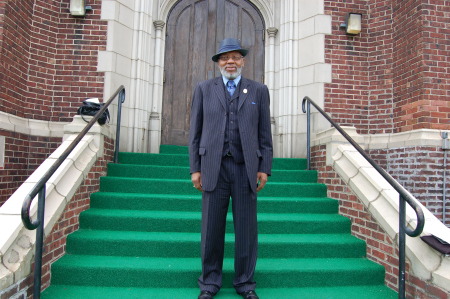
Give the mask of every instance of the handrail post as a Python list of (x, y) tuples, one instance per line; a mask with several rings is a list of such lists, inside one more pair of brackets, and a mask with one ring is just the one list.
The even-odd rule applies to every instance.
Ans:
[(45, 184), (40, 190), (38, 194), (38, 214), (37, 218), (39, 222), (36, 232), (36, 249), (35, 253), (34, 274), (34, 280), (33, 299), (40, 299), (41, 280), (42, 268), (42, 258), (44, 235), (44, 223), (45, 201), (45, 197), (46, 193)]
[(399, 263), (398, 294), (398, 299), (404, 299), (406, 291), (405, 288), (405, 274), (406, 270), (405, 267), (406, 261), (405, 263), (406, 257), (406, 235), (405, 231), (406, 211), (406, 201), (400, 194), (399, 199)]
[(310, 107), (310, 103), (311, 102), (307, 101), (307, 143), (307, 170), (311, 170), (311, 118)]
[(119, 93), (118, 110), (117, 117), (116, 132), (116, 136), (115, 147), (113, 163), (118, 163), (119, 148), (120, 142), (120, 128), (121, 118), (122, 104), (125, 100), (125, 91), (124, 89)]
[(311, 170), (311, 148), (310, 150), (311, 144), (311, 119), (310, 108), (311, 102), (310, 104), (311, 99), (310, 98), (306, 96), (303, 100), (302, 105), (302, 111), (307, 114), (307, 170)]

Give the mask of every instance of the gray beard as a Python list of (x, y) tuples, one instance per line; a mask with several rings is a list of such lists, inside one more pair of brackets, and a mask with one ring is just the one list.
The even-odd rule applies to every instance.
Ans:
[(242, 71), (242, 66), (241, 68), (237, 68), (237, 71), (234, 73), (230, 73), (225, 70), (225, 67), (221, 68), (220, 66), (219, 68), (221, 73), (225, 78), (229, 80), (233, 80), (240, 76)]

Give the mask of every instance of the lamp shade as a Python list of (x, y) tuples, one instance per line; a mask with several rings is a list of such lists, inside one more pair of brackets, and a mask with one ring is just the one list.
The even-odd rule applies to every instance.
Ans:
[(347, 24), (346, 33), (349, 34), (355, 35), (360, 33), (361, 31), (361, 29), (362, 15), (358, 13), (349, 13), (347, 20)]
[(86, 9), (85, 0), (70, 0), (70, 14), (73, 16), (85, 16), (86, 14)]

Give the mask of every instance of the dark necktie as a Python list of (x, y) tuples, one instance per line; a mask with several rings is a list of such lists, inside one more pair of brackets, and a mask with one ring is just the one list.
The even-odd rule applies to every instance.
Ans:
[(236, 88), (235, 82), (233, 80), (229, 80), (227, 83), (227, 89), (231, 97), (233, 95)]

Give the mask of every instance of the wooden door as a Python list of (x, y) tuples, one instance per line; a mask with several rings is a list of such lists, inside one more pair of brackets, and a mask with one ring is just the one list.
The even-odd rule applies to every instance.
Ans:
[(162, 114), (162, 144), (187, 145), (188, 141), (190, 108), (192, 94), (195, 86), (198, 82), (221, 75), (218, 68), (211, 58), (216, 52), (221, 40), (228, 37), (240, 39), (242, 47), (249, 50), (243, 71), (243, 76), (263, 83), (264, 77), (264, 22), (257, 9), (250, 2), (243, 0), (180, 0), (172, 9), (168, 16), (165, 55), (164, 84)]

